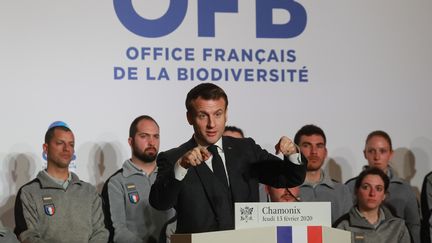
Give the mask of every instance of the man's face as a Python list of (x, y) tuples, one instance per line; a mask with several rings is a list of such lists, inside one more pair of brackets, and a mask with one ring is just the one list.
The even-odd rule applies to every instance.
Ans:
[(152, 120), (142, 119), (137, 125), (137, 131), (133, 138), (129, 138), (129, 143), (131, 147), (133, 155), (137, 158), (143, 162), (148, 163), (154, 162), (156, 160), (159, 148), (160, 142), (159, 128)]
[(309, 171), (315, 171), (319, 170), (322, 166), (327, 156), (327, 151), (323, 136), (317, 135), (309, 135), (311, 136), (302, 135), (300, 138), (300, 144), (299, 144), (301, 151), (308, 160), (307, 169)]
[(388, 164), (391, 159), (393, 155), (393, 151), (390, 149), (390, 145), (385, 138), (384, 138), (380, 136), (373, 136), (367, 141), (364, 152), (364, 155), (368, 162), (369, 166), (374, 167), (376, 167), (384, 171), (387, 171)]
[(68, 168), (73, 156), (74, 152), (74, 134), (70, 131), (64, 131), (60, 129), (55, 129), (53, 135), (52, 139), (47, 143), (43, 144), (43, 149), (47, 156), (47, 160), (48, 166), (51, 166), (59, 168)]
[(276, 188), (268, 186), (267, 185), (267, 190), (270, 197), (271, 202), (295, 202), (299, 201), (300, 188), (299, 187), (287, 188)]
[(192, 110), (187, 113), (188, 123), (193, 126), (194, 130), (194, 135), (196, 140), (199, 145), (206, 146), (216, 143), (223, 134), (227, 117), (225, 105), (225, 100), (222, 98), (215, 100), (205, 100), (200, 97), (192, 101)]

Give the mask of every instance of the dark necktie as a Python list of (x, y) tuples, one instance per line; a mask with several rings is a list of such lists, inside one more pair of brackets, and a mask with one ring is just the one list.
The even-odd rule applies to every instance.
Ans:
[(212, 158), (212, 162), (213, 172), (226, 187), (229, 188), (228, 183), (227, 177), (224, 166), (223, 162), (218, 152), (217, 146), (216, 145), (212, 145), (208, 147), (208, 150), (212, 153), (213, 157)]

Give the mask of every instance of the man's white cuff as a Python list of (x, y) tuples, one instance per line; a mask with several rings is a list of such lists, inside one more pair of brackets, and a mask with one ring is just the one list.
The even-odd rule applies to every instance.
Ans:
[(175, 178), (180, 181), (182, 181), (186, 175), (188, 170), (182, 167), (179, 162), (181, 161), (179, 160), (175, 163), (174, 168), (174, 170)]
[(288, 157), (289, 161), (297, 165), (301, 165), (303, 164), (301, 158), (301, 154), (299, 153), (293, 153), (295, 154), (290, 154)]

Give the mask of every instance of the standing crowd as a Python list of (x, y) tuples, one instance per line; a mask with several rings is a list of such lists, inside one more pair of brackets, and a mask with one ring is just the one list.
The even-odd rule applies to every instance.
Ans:
[(266, 151), (251, 138), (245, 137), (241, 129), (227, 126), (228, 97), (219, 86), (209, 83), (202, 83), (190, 90), (186, 98), (186, 117), (194, 132), (190, 139), (178, 147), (159, 153), (160, 137), (159, 124), (149, 115), (138, 116), (130, 125), (128, 143), (131, 149), (131, 156), (104, 184), (101, 197), (94, 186), (79, 179), (77, 175), (69, 170), (69, 164), (73, 160), (75, 139), (72, 131), (65, 122), (52, 123), (46, 133), (43, 148), (44, 156), (47, 160), (47, 168), (39, 172), (36, 178), (19, 189), (15, 204), (15, 226), (14, 233), (0, 225), (0, 242), (128, 242), (169, 242), (173, 233), (194, 233), (234, 229), (234, 203), (266, 201), (279, 202), (331, 202), (331, 220), (334, 227), (352, 232), (352, 242), (377, 242), (426, 243), (431, 242), (432, 174), (425, 176), (421, 196), (421, 211), (414, 192), (409, 184), (397, 176), (390, 164), (393, 154), (391, 137), (385, 131), (373, 131), (367, 136), (363, 152), (367, 164), (358, 176), (349, 180), (344, 184), (333, 179), (323, 168), (327, 155), (327, 139), (323, 130), (315, 125), (304, 125), (295, 135), (294, 140), (282, 135), (276, 142), (274, 154), (281, 154), (281, 158)]

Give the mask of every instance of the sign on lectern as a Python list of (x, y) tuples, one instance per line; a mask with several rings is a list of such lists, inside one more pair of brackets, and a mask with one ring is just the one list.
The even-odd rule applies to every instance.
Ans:
[(331, 206), (330, 202), (276, 202), (262, 203), (250, 202), (248, 203), (235, 203), (235, 229), (253, 228), (257, 227), (276, 226), (300, 226), (317, 225), (331, 227)]

